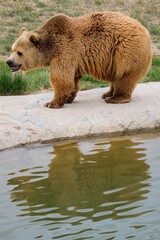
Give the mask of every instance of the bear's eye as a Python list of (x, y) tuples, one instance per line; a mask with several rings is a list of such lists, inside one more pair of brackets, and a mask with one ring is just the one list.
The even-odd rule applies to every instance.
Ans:
[(20, 56), (24, 55), (22, 53), (18, 51), (17, 54)]

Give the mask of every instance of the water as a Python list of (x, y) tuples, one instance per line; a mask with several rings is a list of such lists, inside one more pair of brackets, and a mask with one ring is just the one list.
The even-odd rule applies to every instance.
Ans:
[(67, 240), (84, 240), (88, 239), (103, 240), (109, 240), (113, 239), (118, 240), (129, 239), (146, 240), (151, 239), (156, 240), (160, 240), (160, 133), (146, 135), (113, 139), (96, 139), (76, 141), (67, 143), (40, 145), (34, 145), (5, 151), (0, 153), (0, 240), (31, 240), (35, 239), (46, 240), (54, 239)]

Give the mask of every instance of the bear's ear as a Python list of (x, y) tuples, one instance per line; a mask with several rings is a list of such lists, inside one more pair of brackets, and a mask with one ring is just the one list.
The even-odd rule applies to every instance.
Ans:
[(37, 35), (36, 34), (32, 34), (29, 38), (30, 41), (36, 46), (38, 46), (40, 41), (40, 37)]
[(24, 27), (20, 29), (19, 34), (21, 37), (22, 33), (29, 31), (27, 29), (27, 28)]

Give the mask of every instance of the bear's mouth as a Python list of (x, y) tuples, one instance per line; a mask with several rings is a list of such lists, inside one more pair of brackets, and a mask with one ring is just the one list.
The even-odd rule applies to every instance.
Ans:
[(19, 70), (21, 68), (22, 64), (20, 64), (18, 65), (10, 66), (11, 72), (15, 72)]

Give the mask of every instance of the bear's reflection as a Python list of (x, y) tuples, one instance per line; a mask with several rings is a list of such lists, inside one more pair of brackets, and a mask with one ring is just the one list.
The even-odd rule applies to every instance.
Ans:
[[(139, 148), (138, 145), (140, 144), (129, 139), (122, 141), (112, 141), (105, 144), (94, 145), (85, 155), (81, 146), (80, 148), (81, 143), (64, 144), (64, 145), (53, 147), (53, 155), (55, 156), (52, 160), (49, 166), (49, 170), (45, 177), (36, 179), (38, 175), (34, 170), (35, 174), (28, 176), (22, 176), (15, 178), (11, 178), (8, 183), (10, 185), (14, 185), (11, 195), (12, 200), (16, 202), (24, 212), (24, 215), (36, 215), (35, 209), (39, 209), (38, 215), (44, 215), (48, 208), (51, 213), (56, 212), (67, 216), (74, 212), (69, 209), (80, 210), (78, 215), (85, 215), (84, 211), (80, 211), (83, 209), (92, 209), (91, 213), (87, 213), (88, 217), (96, 213), (99, 207), (103, 208), (103, 210), (113, 210), (118, 206), (136, 202), (145, 198), (148, 191), (148, 184), (144, 181), (149, 178), (148, 171), (149, 166), (145, 163), (145, 149)], [(108, 207), (101, 207), (103, 206), (107, 206), (107, 203), (110, 203)], [(53, 211), (52, 209), (57, 209)]]

